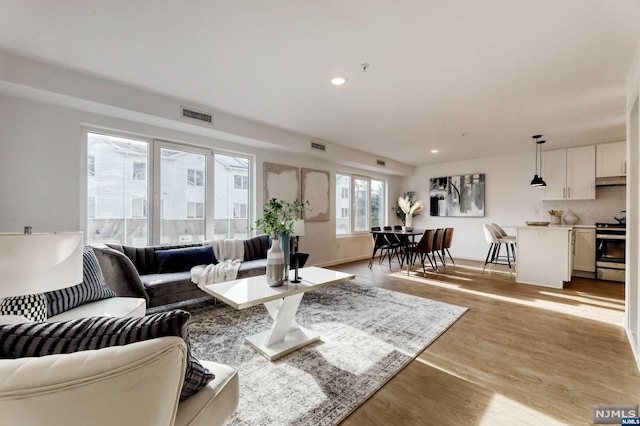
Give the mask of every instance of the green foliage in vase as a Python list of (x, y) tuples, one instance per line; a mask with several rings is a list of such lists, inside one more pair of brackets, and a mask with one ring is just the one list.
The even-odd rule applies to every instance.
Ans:
[(255, 221), (255, 228), (262, 230), (265, 233), (277, 237), (280, 233), (292, 234), (295, 222), (299, 220), (302, 212), (306, 210), (311, 210), (308, 201), (303, 202), (296, 199), (293, 203), (283, 200), (279, 200), (275, 198), (271, 198), (265, 205), (263, 209), (263, 217)]

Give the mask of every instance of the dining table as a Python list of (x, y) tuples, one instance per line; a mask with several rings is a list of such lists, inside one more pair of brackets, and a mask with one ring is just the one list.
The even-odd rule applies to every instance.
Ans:
[[(407, 275), (410, 275), (411, 259), (410, 248), (415, 245), (415, 237), (418, 235), (423, 235), (425, 231), (424, 229), (414, 229), (410, 231), (404, 230), (392, 230), (387, 230), (371, 231), (375, 239), (380, 237), (378, 236), (397, 236), (402, 246), (401, 268), (406, 260)], [(375, 243), (374, 246), (374, 251), (375, 250)]]

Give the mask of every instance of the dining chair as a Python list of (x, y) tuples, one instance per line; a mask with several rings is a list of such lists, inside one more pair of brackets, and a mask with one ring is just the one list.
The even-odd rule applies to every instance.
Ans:
[(428, 259), (430, 263), (433, 270), (437, 272), (437, 266), (434, 261), (431, 257), (433, 254), (433, 246), (435, 230), (430, 229), (429, 230), (425, 230), (424, 234), (415, 246), (411, 248), (411, 263), (413, 264), (416, 256), (420, 256), (420, 260), (423, 268), (423, 273), (426, 274), (425, 259)]
[(449, 251), (450, 246), (451, 247), (454, 229), (455, 228), (445, 228), (443, 242), (443, 246), (441, 251), (442, 255), (442, 258), (445, 259), (445, 251), (449, 257), (453, 265), (455, 266), (455, 263)]
[(444, 236), (444, 232), (445, 232), (443, 228), (439, 228), (435, 230), (433, 245), (432, 250), (432, 256), (435, 263), (437, 264), (437, 258), (439, 258), (442, 265), (446, 271), (446, 265), (441, 253), (443, 249)]
[[(399, 234), (395, 234), (395, 236), (398, 240), (400, 244), (401, 262), (401, 267), (403, 266), (405, 258), (409, 262), (410, 249), (416, 244), (412, 236), (411, 238), (407, 235)], [(394, 225), (393, 230), (396, 232), (402, 232), (403, 228), (402, 225)]]
[(385, 249), (387, 252), (392, 249), (391, 245), (388, 242), (383, 234), (379, 234), (373, 233), (377, 231), (381, 231), (381, 227), (372, 227), (371, 230), (372, 234), (373, 248), (372, 255), (368, 265), (370, 269), (372, 266), (373, 260), (376, 254), (380, 249), (380, 256), (379, 263), (381, 263), (384, 257)]
[[(402, 264), (402, 261), (400, 255), (404, 246), (403, 242), (400, 239), (396, 234), (388, 233), (390, 234), (383, 234), (386, 240), (390, 246), (393, 252), (390, 254), (388, 249), (387, 254), (391, 256), (389, 256), (390, 268), (391, 266), (391, 257), (395, 254), (397, 258), (399, 263)], [(383, 229), (385, 231), (395, 231), (391, 226), (384, 226)]]

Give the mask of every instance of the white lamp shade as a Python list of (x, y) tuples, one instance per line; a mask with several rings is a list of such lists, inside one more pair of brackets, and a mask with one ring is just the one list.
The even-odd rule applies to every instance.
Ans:
[(31, 234), (0, 234), (0, 298), (47, 292), (76, 285), (83, 281), (83, 266), (82, 257), (83, 243), (82, 232)]
[(305, 236), (305, 231), (304, 220), (300, 219), (294, 223), (293, 235), (301, 236)]

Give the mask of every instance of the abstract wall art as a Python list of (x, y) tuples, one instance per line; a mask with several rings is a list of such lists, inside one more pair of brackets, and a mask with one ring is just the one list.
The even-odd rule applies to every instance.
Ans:
[(485, 203), (485, 173), (472, 174), (433, 178), (430, 179), (430, 216), (461, 217), (484, 217)]

